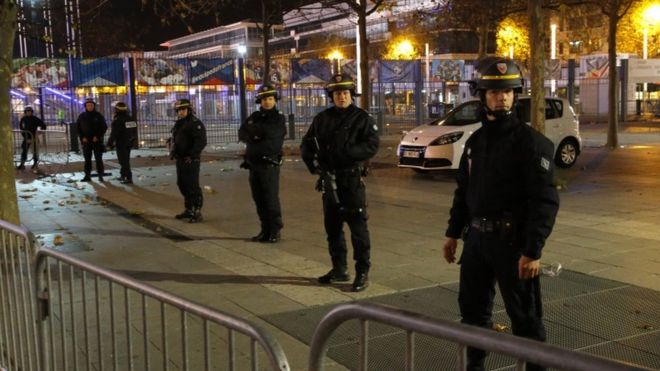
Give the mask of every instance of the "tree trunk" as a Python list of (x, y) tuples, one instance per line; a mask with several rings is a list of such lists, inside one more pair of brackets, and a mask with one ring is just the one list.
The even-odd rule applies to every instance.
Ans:
[(544, 80), (545, 42), (545, 31), (543, 12), (541, 2), (537, 0), (528, 0), (528, 11), (530, 43), (531, 47), (530, 53), (531, 93), (531, 107), (530, 109), (532, 126), (541, 133), (545, 134), (545, 95)]
[(617, 102), (616, 96), (617, 86), (616, 53), (616, 32), (618, 20), (617, 19), (617, 12), (611, 11), (609, 16), (608, 45), (609, 78), (608, 89), (608, 124), (607, 147), (615, 150), (618, 146), (618, 127)]
[(479, 36), (479, 40), (478, 59), (480, 59), (486, 56), (487, 55), (488, 39), (488, 27), (487, 23), (483, 22), (483, 26), (477, 28), (477, 29)]
[(10, 94), (12, 65), (13, 42), (15, 37), (17, 8), (16, 2), (12, 0), (0, 0), (0, 35), (3, 41), (0, 45), (0, 219), (18, 225), (20, 224), (15, 183), (15, 171), (13, 161), (13, 137), (11, 123), (11, 113)]
[(369, 110), (370, 92), (371, 85), (370, 82), (369, 68), (368, 53), (368, 40), (366, 28), (367, 18), (366, 10), (368, 1), (360, 1), (360, 10), (358, 13), (358, 23), (360, 43), (360, 59), (361, 81), (361, 85), (360, 107), (365, 110)]

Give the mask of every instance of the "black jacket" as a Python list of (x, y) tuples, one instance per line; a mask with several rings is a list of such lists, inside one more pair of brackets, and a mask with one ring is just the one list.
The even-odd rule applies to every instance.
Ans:
[(206, 132), (205, 126), (198, 118), (191, 114), (190, 114), (184, 118), (177, 120), (171, 132), (171, 137), (170, 141), (172, 146), (171, 151), (173, 156), (179, 159), (187, 157), (191, 157), (193, 159), (199, 159), (202, 151), (205, 147), (207, 143)]
[[(341, 170), (359, 167), (362, 163), (375, 155), (378, 149), (379, 141), (376, 124), (373, 118), (366, 111), (352, 104), (348, 108), (342, 109), (333, 106), (317, 114), (302, 141), (301, 148), (302, 157), (310, 172), (316, 172), (315, 159), (324, 170)], [(316, 149), (315, 138), (321, 150)]]
[(286, 123), (284, 115), (275, 108), (268, 110), (261, 109), (252, 113), (244, 123), (240, 126), (238, 134), (239, 140), (246, 143), (246, 159), (248, 163), (255, 164), (260, 162), (264, 162), (264, 156), (277, 161), (281, 157), (283, 142), (286, 135)]
[(99, 143), (103, 143), (103, 138), (107, 129), (107, 124), (102, 114), (97, 111), (85, 111), (78, 116), (77, 125), (78, 134), (81, 139), (86, 138), (91, 141), (93, 137), (97, 137)]
[(539, 259), (546, 239), (552, 231), (559, 206), (559, 197), (553, 182), (553, 145), (551, 141), (531, 127), (513, 117), (497, 121), (484, 121), (483, 126), (468, 139), (461, 160), (457, 180), (458, 186), (455, 192), (446, 237), (459, 238), (462, 230), (475, 217), (497, 219), (509, 214), (515, 226), (514, 244), (524, 256), (534, 259)]
[[(27, 131), (31, 133), (33, 138), (34, 137), (38, 129), (46, 130), (47, 128), (44, 122), (39, 118), (33, 115), (31, 116), (25, 116), (21, 118), (19, 126), (22, 131)], [(25, 138), (26, 133), (22, 133)]]
[(115, 116), (110, 125), (110, 138), (108, 138), (108, 147), (114, 147), (116, 142), (117, 147), (132, 147), (136, 144), (137, 138), (137, 123), (133, 117), (127, 113), (123, 112), (119, 112)]

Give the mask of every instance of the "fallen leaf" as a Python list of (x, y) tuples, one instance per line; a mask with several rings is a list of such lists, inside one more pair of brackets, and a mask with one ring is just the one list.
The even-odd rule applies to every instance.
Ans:
[(56, 246), (59, 246), (64, 244), (63, 237), (60, 235), (56, 235), (53, 240), (53, 244)]
[(493, 325), (493, 329), (498, 332), (507, 332), (509, 328), (506, 325), (497, 323)]

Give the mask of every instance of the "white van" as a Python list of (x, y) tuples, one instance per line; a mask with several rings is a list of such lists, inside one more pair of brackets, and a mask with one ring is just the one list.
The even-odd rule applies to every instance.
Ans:
[[(425, 172), (430, 170), (453, 169), (458, 168), (466, 141), (475, 131), (481, 127), (481, 101), (473, 100), (464, 103), (455, 108), (442, 118), (427, 124), (416, 127), (407, 133), (401, 140), (397, 151), (399, 158), (399, 167), (410, 168), (419, 172)], [(581, 151), (581, 139), (579, 133), (579, 124), (577, 116), (567, 100), (562, 98), (546, 97), (545, 113), (546, 111), (545, 134), (555, 145), (555, 162), (558, 167), (569, 168), (574, 164)], [(520, 96), (518, 106), (525, 121), (529, 124), (530, 110), (530, 96)]]

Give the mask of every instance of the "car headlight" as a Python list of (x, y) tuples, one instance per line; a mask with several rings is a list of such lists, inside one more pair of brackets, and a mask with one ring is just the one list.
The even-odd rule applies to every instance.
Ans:
[(454, 132), (452, 133), (446, 134), (439, 137), (430, 143), (429, 146), (433, 146), (450, 144), (455, 142), (462, 138), (462, 137), (464, 133), (462, 132)]

